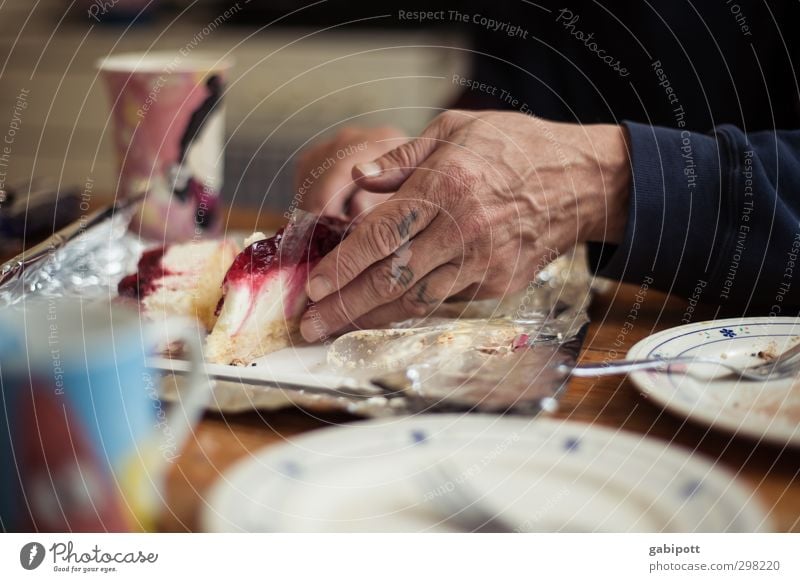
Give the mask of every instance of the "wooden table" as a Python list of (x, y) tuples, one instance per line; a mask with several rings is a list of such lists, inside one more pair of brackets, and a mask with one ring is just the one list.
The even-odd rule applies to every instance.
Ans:
[[(645, 435), (689, 449), (731, 471), (755, 491), (760, 501), (770, 512), (778, 531), (800, 532), (800, 450), (785, 449), (710, 429), (667, 412), (640, 394), (628, 380), (616, 376), (602, 379), (575, 379), (570, 382), (556, 417), (611, 427)], [(358, 420), (354, 416), (343, 414), (322, 415), (293, 408), (279, 411), (236, 414), (207, 414), (180, 456), (168, 480), (167, 509), (160, 520), (160, 529), (166, 531), (193, 531), (199, 529), (199, 518), (208, 489), (232, 463), (268, 445), (276, 445), (293, 436), (327, 426)], [(639, 287), (615, 284), (596, 297), (590, 311), (592, 320), (581, 357), (582, 361), (600, 361), (622, 355), (637, 341), (657, 331), (680, 324), (687, 304), (683, 301), (652, 290), (648, 291), (638, 310), (633, 310)], [(231, 210), (227, 222), (228, 229), (274, 229), (283, 222), (280, 217), (246, 210)], [(695, 314), (695, 322), (711, 316), (701, 312)], [(627, 321), (634, 326), (623, 327)]]
[[(631, 382), (623, 378), (610, 377), (602, 379), (575, 379), (570, 382), (556, 417), (611, 427), (645, 435), (691, 450), (736, 474), (744, 483), (754, 489), (759, 500), (770, 512), (778, 531), (800, 532), (800, 451), (756, 442), (698, 425), (665, 411), (640, 394)], [(347, 414), (321, 415), (296, 409), (286, 409), (281, 411), (237, 414), (207, 414), (176, 464), (168, 483), (168, 510), (161, 519), (161, 528), (166, 531), (196, 530), (205, 495), (212, 484), (232, 463), (269, 445), (277, 445), (286, 439), (305, 432), (358, 419)], [(581, 357), (582, 361), (600, 361), (618, 352), (621, 356), (637, 341), (657, 331), (680, 324), (687, 305), (684, 301), (650, 290), (642, 301), (634, 322), (629, 316), (640, 288), (624, 284), (615, 284), (594, 299), (590, 313), (592, 320)], [(230, 213), (229, 228), (275, 228), (277, 218), (239, 211)], [(627, 334), (620, 334), (626, 321), (634, 323)], [(705, 317), (701, 311), (694, 319), (698, 321)]]

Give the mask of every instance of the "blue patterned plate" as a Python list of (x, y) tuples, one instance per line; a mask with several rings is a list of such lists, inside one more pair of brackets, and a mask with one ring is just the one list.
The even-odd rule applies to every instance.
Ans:
[[(721, 367), (693, 364), (684, 371), (656, 372), (637, 372), (630, 375), (631, 380), (646, 394), (673, 412), (705, 424), (739, 434), (783, 444), (800, 445), (800, 380), (790, 379), (756, 382), (733, 378)], [(800, 319), (781, 317), (729, 319), (695, 323), (666, 330), (651, 336), (634, 345), (627, 355), (630, 359), (657, 357), (700, 356), (723, 359), (729, 363), (745, 366), (763, 362), (800, 342)]]
[[(207, 531), (330, 532), (417, 532), (450, 531), (442, 500), (455, 487), (470, 491), (483, 510), (497, 516), (518, 531), (749, 532), (770, 530), (768, 519), (751, 492), (736, 482), (732, 475), (695, 454), (646, 437), (585, 424), (538, 418), (443, 414), (365, 421), (320, 430), (263, 450), (232, 467), (212, 489), (202, 522)], [(434, 474), (431, 467), (437, 467), (434, 483), (421, 477)]]

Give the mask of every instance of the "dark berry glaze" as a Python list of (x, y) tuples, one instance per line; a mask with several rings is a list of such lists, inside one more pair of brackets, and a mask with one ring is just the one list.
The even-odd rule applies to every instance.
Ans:
[(122, 297), (126, 297), (139, 300), (151, 292), (155, 287), (155, 281), (169, 273), (162, 267), (161, 260), (166, 250), (165, 246), (160, 248), (154, 249), (144, 252), (137, 265), (137, 273), (126, 276), (118, 283), (118, 294)]
[(347, 221), (329, 217), (319, 217), (315, 224), (303, 251), (293, 256), (280, 256), (280, 250), (286, 229), (281, 229), (272, 237), (255, 242), (242, 251), (236, 258), (229, 269), (224, 280), (224, 284), (233, 283), (247, 278), (250, 282), (254, 280), (269, 274), (273, 267), (283, 267), (298, 266), (306, 264), (314, 264), (339, 244), (346, 233), (348, 225)]

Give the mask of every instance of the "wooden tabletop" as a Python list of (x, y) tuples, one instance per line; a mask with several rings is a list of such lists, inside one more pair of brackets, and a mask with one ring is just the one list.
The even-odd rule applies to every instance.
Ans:
[[(610, 427), (644, 435), (685, 448), (725, 468), (754, 490), (761, 503), (769, 512), (778, 531), (800, 532), (800, 450), (758, 443), (750, 439), (711, 429), (668, 412), (646, 398), (626, 378), (609, 377), (601, 379), (575, 379), (570, 381), (555, 417)], [(207, 414), (180, 455), (169, 477), (167, 487), (167, 509), (160, 519), (159, 528), (164, 531), (197, 531), (206, 495), (210, 487), (231, 464), (268, 446), (278, 444), (296, 435), (328, 426), (354, 421), (359, 418), (346, 414), (320, 414), (293, 408), (278, 411), (231, 414)], [(607, 290), (595, 296), (590, 312), (592, 319), (581, 356), (582, 361), (598, 361), (620, 357), (635, 343), (653, 333), (680, 324), (687, 306), (685, 301), (651, 290), (642, 298), (639, 287), (623, 284), (611, 284)], [(230, 210), (226, 223), (226, 229), (271, 230), (283, 223), (281, 217), (248, 210)], [(695, 312), (694, 322), (710, 318), (710, 313)], [(0, 249), (2, 260), (10, 257), (10, 249)]]
[[(616, 377), (599, 379), (573, 379), (568, 386), (555, 417), (610, 427), (645, 435), (688, 449), (730, 471), (755, 491), (763, 506), (769, 510), (777, 530), (800, 532), (800, 451), (757, 442), (705, 427), (669, 413), (647, 399), (627, 379)], [(353, 421), (358, 418), (345, 414), (323, 415), (292, 408), (279, 411), (232, 414), (207, 414), (177, 462), (168, 482), (168, 510), (161, 519), (160, 528), (165, 531), (197, 530), (199, 517), (209, 488), (231, 464), (268, 446), (276, 445), (296, 435), (328, 426)], [(640, 301), (639, 287), (614, 284), (594, 298), (590, 313), (592, 320), (581, 357), (583, 361), (601, 361), (618, 353), (620, 357), (636, 342), (657, 331), (680, 324), (687, 305), (684, 301), (652, 290), (648, 291), (636, 313), (632, 328), (623, 324), (631, 321), (632, 306)], [(230, 217), (229, 228), (273, 228), (279, 219), (250, 212), (233, 211)], [(702, 312), (694, 318), (698, 321), (703, 317)]]

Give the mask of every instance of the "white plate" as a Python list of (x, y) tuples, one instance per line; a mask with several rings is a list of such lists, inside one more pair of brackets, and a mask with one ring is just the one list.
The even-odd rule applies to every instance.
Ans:
[[(723, 378), (727, 370), (713, 366), (692, 364), (687, 373), (675, 372), (637, 372), (630, 375), (631, 380), (645, 393), (672, 411), (708, 425), (756, 438), (786, 444), (800, 445), (800, 385), (793, 379), (787, 379), (762, 382)], [(666, 330), (651, 336), (635, 344), (626, 356), (631, 359), (655, 357), (698, 356), (721, 358), (735, 365), (748, 365), (765, 361), (758, 356), (758, 352), (769, 351), (776, 355), (800, 342), (800, 320), (795, 318), (773, 317), (729, 319), (695, 323)]]
[[(255, 366), (240, 367), (215, 364), (205, 364), (205, 371), (210, 374), (221, 373), (236, 377), (236, 381), (218, 380), (213, 383), (213, 395), (208, 408), (224, 412), (239, 412), (257, 409), (274, 410), (297, 405), (321, 412), (347, 409), (347, 402), (324, 396), (282, 389), (278, 386), (291, 384), (313, 388), (331, 388), (352, 386), (355, 382), (351, 377), (327, 363), (327, 347), (320, 345), (304, 345), (286, 348), (258, 358)], [(169, 401), (175, 401), (184, 379), (181, 375), (173, 376), (168, 373), (162, 385), (162, 397)], [(158, 370), (168, 370), (174, 367), (181, 370), (188, 369), (188, 364), (182, 361), (175, 362), (165, 358), (152, 358), (151, 362)], [(275, 383), (276, 387), (257, 385), (263, 382)], [(251, 379), (257, 381), (252, 384), (247, 381)]]
[[(211, 490), (202, 523), (206, 531), (337, 532), (403, 532), (448, 531), (441, 514), (431, 506), (455, 482), (482, 493), (480, 505), (523, 531), (729, 531), (750, 532), (770, 530), (768, 520), (750, 491), (737, 484), (729, 473), (690, 453), (648, 438), (579, 423), (487, 415), (421, 415), (413, 417), (364, 421), (318, 431), (266, 449), (235, 465)], [(427, 490), (420, 473), (443, 461), (452, 480)]]

